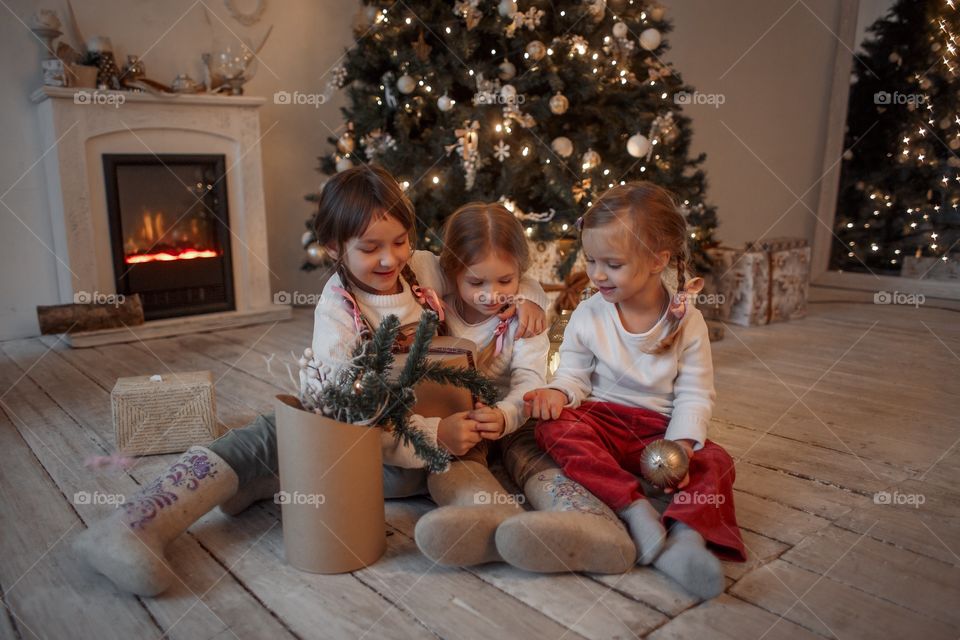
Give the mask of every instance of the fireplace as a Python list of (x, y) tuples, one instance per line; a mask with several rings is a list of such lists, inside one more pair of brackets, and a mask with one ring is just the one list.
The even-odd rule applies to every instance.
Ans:
[(57, 303), (75, 303), (81, 293), (102, 295), (139, 293), (145, 302), (147, 319), (143, 324), (65, 334), (58, 339), (74, 347), (91, 347), (281, 321), (290, 318), (291, 307), (274, 303), (267, 247), (268, 234), (260, 151), (261, 132), (258, 111), (264, 102), (263, 97), (181, 94), (174, 98), (127, 92), (120, 112), (112, 105), (93, 105), (76, 97), (83, 89), (44, 87), (31, 95), (38, 111), (42, 147), (49, 150), (42, 159), (46, 179), (57, 280)]
[(141, 296), (146, 320), (234, 310), (235, 306), (231, 264), (229, 216), (224, 156), (191, 154), (102, 154), (116, 292), (127, 295), (136, 293)]

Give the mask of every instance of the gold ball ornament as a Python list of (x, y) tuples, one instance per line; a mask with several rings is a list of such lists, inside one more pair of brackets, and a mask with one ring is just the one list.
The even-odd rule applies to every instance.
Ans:
[(551, 144), (551, 148), (561, 157), (566, 158), (570, 156), (573, 152), (573, 144), (571, 140), (563, 135), (554, 139)]
[(566, 112), (569, 106), (569, 100), (561, 93), (559, 92), (549, 99), (549, 107), (551, 112), (556, 115), (560, 115)]
[(340, 152), (345, 154), (353, 152), (355, 146), (355, 142), (352, 136), (348, 133), (344, 133), (337, 141), (337, 147)]
[(306, 258), (309, 263), (316, 266), (321, 264), (324, 262), (326, 255), (324, 248), (317, 242), (311, 242), (306, 248)]
[(546, 46), (540, 40), (534, 40), (527, 44), (526, 48), (526, 52), (533, 61), (540, 61), (546, 54)]
[(501, 80), (508, 81), (512, 79), (516, 76), (516, 66), (508, 60), (504, 60), (498, 67), (499, 71), (498, 75)]
[(661, 439), (648, 444), (641, 454), (641, 473), (644, 479), (654, 486), (661, 489), (674, 488), (681, 482), (688, 473), (689, 461), (686, 451), (681, 445), (673, 441)]

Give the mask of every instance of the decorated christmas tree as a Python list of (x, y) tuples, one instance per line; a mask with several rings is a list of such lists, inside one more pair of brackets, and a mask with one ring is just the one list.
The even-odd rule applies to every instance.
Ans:
[[(348, 98), (342, 135), (329, 139), (335, 149), (320, 158), (322, 171), (329, 175), (359, 163), (378, 162), (397, 176), (417, 208), (421, 248), (439, 250), (438, 232), (444, 217), (468, 200), (502, 201), (523, 221), (532, 240), (575, 238), (574, 222), (601, 192), (621, 182), (647, 178), (675, 192), (681, 201), (700, 268), (706, 266), (702, 249), (712, 241), (716, 211), (704, 201), (705, 177), (699, 168), (705, 156), (688, 157), (692, 126), (680, 107), (692, 91), (663, 59), (670, 26), (663, 7), (638, 0), (591, 0), (573, 1), (413, 0), (405, 2), (371, 1), (361, 7), (355, 28), (356, 43), (332, 75), (334, 86), (345, 88)], [(309, 222), (303, 245), (308, 248), (307, 268), (322, 261), (322, 250), (311, 240)]]
[(899, 273), (905, 261), (922, 257), (935, 257), (947, 262), (960, 239), (960, 215), (957, 208), (960, 197), (960, 114), (957, 49), (960, 45), (960, 14), (951, 0), (900, 0), (871, 26), (854, 63), (843, 161), (834, 230), (842, 245), (833, 250), (832, 267), (847, 270)]

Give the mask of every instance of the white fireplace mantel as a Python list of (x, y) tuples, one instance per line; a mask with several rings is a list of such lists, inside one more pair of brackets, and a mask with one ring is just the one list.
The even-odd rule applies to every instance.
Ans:
[(43, 159), (52, 221), (60, 303), (72, 303), (79, 292), (111, 294), (115, 291), (102, 157), (104, 153), (154, 154), (224, 154), (227, 171), (226, 179), (236, 310), (152, 321), (140, 326), (67, 336), (73, 346), (84, 346), (289, 318), (290, 306), (272, 304), (261, 161), (258, 109), (264, 98), (199, 95), (156, 96), (152, 94), (43, 87), (31, 96), (39, 111), (43, 148), (47, 151)]

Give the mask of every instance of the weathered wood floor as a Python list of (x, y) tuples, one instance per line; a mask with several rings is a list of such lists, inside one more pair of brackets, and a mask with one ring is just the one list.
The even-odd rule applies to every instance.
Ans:
[(158, 473), (171, 456), (146, 457), (128, 474), (99, 474), (83, 467), (85, 457), (113, 452), (109, 393), (117, 377), (200, 369), (214, 371), (219, 419), (234, 428), (270, 406), (274, 393), (291, 388), (279, 358), (309, 343), (311, 314), (301, 309), (290, 322), (86, 350), (72, 350), (35, 339), (0, 343), (0, 585), (4, 606), (0, 614), (0, 638), (370, 638), (393, 637), (494, 638), (809, 638), (956, 638), (960, 624), (960, 446), (960, 315), (929, 303), (920, 309), (849, 302), (844, 292), (820, 291), (807, 320), (760, 328), (727, 327), (727, 337), (714, 347), (719, 397), (711, 434), (737, 458), (736, 507), (750, 555), (748, 564), (727, 564), (728, 592), (700, 605), (657, 571), (639, 568), (623, 576), (532, 576), (502, 564), (460, 571), (431, 566), (411, 540), (414, 523), (431, 505), (424, 499), (388, 503), (389, 551), (376, 565), (349, 575), (319, 576), (299, 572), (284, 564), (278, 506), (262, 503), (235, 519), (211, 512), (169, 550), (180, 581), (163, 598), (141, 599), (116, 592), (105, 579), (86, 573), (68, 551), (70, 538), (114, 507), (75, 500), (76, 493), (129, 494)]

